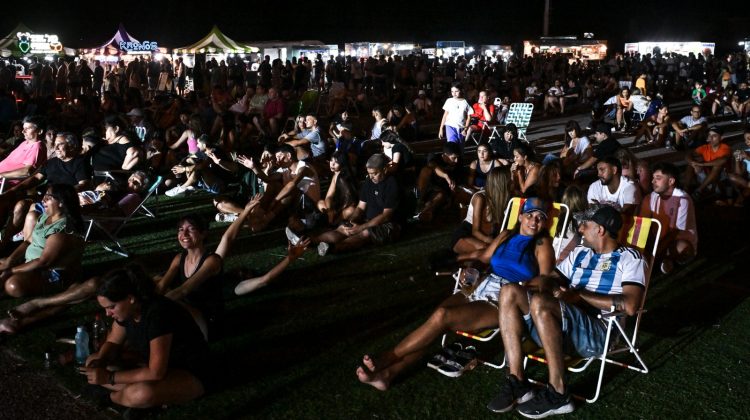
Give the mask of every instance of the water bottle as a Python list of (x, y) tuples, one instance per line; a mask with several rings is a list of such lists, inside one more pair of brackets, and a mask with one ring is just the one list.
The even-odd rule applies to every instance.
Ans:
[(107, 339), (107, 332), (108, 334), (106, 323), (102, 319), (101, 314), (97, 313), (94, 320), (92, 328), (94, 351), (98, 351)]
[(89, 336), (86, 331), (84, 326), (77, 326), (77, 332), (75, 338), (75, 342), (76, 352), (75, 350), (76, 364), (79, 366), (84, 366), (89, 355)]

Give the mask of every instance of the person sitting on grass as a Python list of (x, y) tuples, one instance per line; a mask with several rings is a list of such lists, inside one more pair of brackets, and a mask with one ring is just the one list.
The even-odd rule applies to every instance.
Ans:
[(330, 169), (333, 176), (330, 182), (328, 190), (325, 197), (318, 201), (318, 210), (327, 217), (327, 221), (329, 225), (336, 226), (344, 220), (350, 220), (356, 210), (358, 202), (358, 188), (357, 188), (347, 154), (341, 151), (335, 151), (330, 160)]
[(467, 211), (466, 217), (454, 234), (451, 244), (451, 249), (457, 254), (466, 253), (486, 248), (495, 238), (499, 230), (507, 204), (511, 197), (511, 184), (510, 173), (507, 167), (496, 167), (489, 171), (484, 188), (473, 195)]
[(291, 208), (293, 214), (301, 215), (300, 219), (304, 219), (304, 228), (306, 229), (314, 227), (323, 220), (323, 216), (316, 207), (321, 195), (320, 188), (320, 182), (316, 171), (304, 161), (298, 160), (294, 147), (288, 144), (282, 144), (277, 147), (274, 157), (278, 169), (274, 172), (267, 174), (257, 165), (253, 159), (242, 156), (238, 158), (238, 162), (252, 171), (262, 181), (266, 184), (266, 191), (265, 195), (272, 198), (256, 208), (250, 215), (249, 220), (251, 229), (255, 232), (261, 231), (279, 215)]
[(166, 191), (165, 195), (172, 197), (182, 195), (191, 190), (200, 189), (215, 194), (220, 193), (226, 184), (237, 171), (237, 163), (231, 159), (218, 147), (210, 143), (208, 136), (202, 135), (198, 140), (198, 152), (186, 159), (183, 163), (176, 165), (172, 168), (172, 173), (180, 178), (183, 174), (186, 179), (174, 188)]
[[(259, 205), (262, 195), (255, 195), (241, 212), (239, 217), (227, 228), (214, 252), (210, 253), (206, 248), (207, 224), (192, 216), (183, 217), (178, 225), (178, 241), (185, 252), (174, 257), (168, 271), (162, 276), (154, 276), (156, 290), (186, 307), (206, 338), (213, 337), (217, 334), (208, 328), (217, 324), (223, 305), (221, 294), (221, 278), (223, 262), (228, 255), (245, 219), (255, 207)], [(73, 284), (64, 291), (55, 295), (36, 298), (28, 301), (8, 311), (8, 317), (0, 321), (0, 333), (13, 334), (35, 323), (55, 315), (71, 306), (93, 298), (101, 282), (101, 277), (94, 277), (83, 282)], [(198, 258), (197, 264), (193, 258)]]
[(458, 163), (460, 159), (460, 149), (457, 143), (452, 142), (448, 142), (444, 144), (442, 153), (435, 154), (421, 170), (417, 180), (417, 187), (419, 204), (421, 210), (418, 216), (421, 221), (431, 221), (435, 210), (442, 205), (446, 203), (450, 203), (458, 184), (458, 177), (460, 169)]
[(21, 297), (40, 294), (60, 290), (81, 276), (81, 262), (84, 248), (83, 225), (76, 193), (72, 186), (63, 184), (51, 184), (47, 189), (42, 200), (43, 213), (34, 227), (29, 238), (25, 240), (6, 258), (0, 259), (0, 281), (3, 285), (5, 293), (13, 297)]
[(318, 244), (318, 254), (323, 256), (330, 251), (342, 252), (360, 248), (368, 244), (381, 245), (396, 240), (400, 233), (401, 228), (398, 215), (399, 199), (399, 187), (396, 179), (392, 176), (387, 175), (387, 158), (382, 154), (374, 154), (367, 160), (366, 167), (368, 178), (360, 189), (358, 206), (349, 219), (335, 229), (324, 232), (312, 238), (312, 242)]
[[(398, 375), (410, 366), (420, 361), (431, 344), (445, 332), (459, 330), (470, 331), (498, 327), (498, 292), (508, 284), (526, 282), (538, 277), (550, 275), (554, 269), (554, 253), (545, 224), (547, 207), (545, 202), (532, 197), (525, 202), (514, 231), (502, 231), (488, 247), (458, 256), (460, 261), (478, 260), (490, 266), (491, 274), (481, 281), (472, 292), (458, 292), (441, 303), (427, 321), (403, 339), (393, 348), (376, 357), (365, 355), (362, 360), (363, 366), (356, 368), (356, 375), (361, 382), (383, 391), (387, 390)], [(431, 365), (451, 376), (460, 376), (464, 367), (439, 354)]]
[(655, 218), (661, 222), (662, 228), (657, 257), (663, 259), (660, 266), (662, 273), (667, 274), (671, 272), (675, 262), (682, 265), (687, 263), (695, 257), (697, 251), (698, 237), (694, 205), (690, 196), (684, 191), (678, 187), (678, 170), (672, 163), (660, 162), (654, 165), (652, 182), (653, 191), (642, 201), (639, 216)]
[[(205, 394), (210, 387), (212, 374), (211, 359), (208, 345), (189, 312), (177, 302), (156, 294), (154, 283), (139, 266), (131, 265), (108, 272), (102, 279), (96, 294), (98, 303), (114, 321), (106, 341), (98, 352), (90, 355), (80, 371), (91, 385), (99, 385), (110, 391), (108, 401), (134, 410), (160, 406), (164, 404), (179, 404), (193, 400)], [(128, 366), (123, 356), (126, 349), (137, 355), (139, 364)]]
[[(600, 208), (594, 207), (577, 218), (584, 244), (575, 248), (568, 257), (547, 275), (538, 276), (525, 286), (518, 284), (508, 284), (501, 289), (499, 299), (499, 322), (508, 370), (507, 379), (499, 393), (487, 406), (493, 412), (507, 412), (515, 408), (524, 417), (538, 418), (571, 412), (575, 409), (565, 380), (564, 347), (583, 357), (597, 357), (604, 349), (607, 328), (596, 316), (601, 311), (609, 311), (612, 307), (629, 315), (634, 315), (642, 302), (645, 284), (645, 260), (638, 251), (618, 244), (617, 238), (622, 225), (622, 215), (612, 207), (604, 205)], [(522, 341), (528, 334), (538, 346), (543, 347), (548, 364), (549, 380), (547, 387), (535, 393), (533, 387), (525, 377), (523, 360)]]
[(692, 192), (692, 196), (696, 201), (704, 197), (702, 196), (712, 188), (717, 192), (721, 189), (719, 183), (732, 153), (731, 147), (722, 141), (723, 129), (718, 126), (709, 127), (707, 143), (687, 152), (686, 159), (688, 166), (684, 172), (684, 184), (685, 188), (688, 192)]

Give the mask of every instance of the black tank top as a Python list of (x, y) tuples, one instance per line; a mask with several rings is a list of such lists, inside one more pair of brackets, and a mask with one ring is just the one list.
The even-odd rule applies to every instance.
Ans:
[[(203, 314), (207, 321), (215, 321), (223, 313), (224, 305), (222, 290), (223, 268), (223, 261), (222, 259), (220, 271), (212, 277), (207, 279), (191, 292), (183, 298), (184, 302), (197, 309)], [(196, 272), (200, 269), (207, 258), (213, 255), (215, 255), (221, 259), (221, 257), (211, 251), (206, 251), (201, 258), (193, 273), (189, 278), (185, 274), (185, 260), (188, 252), (182, 252), (179, 267), (179, 273), (177, 286), (181, 286)]]

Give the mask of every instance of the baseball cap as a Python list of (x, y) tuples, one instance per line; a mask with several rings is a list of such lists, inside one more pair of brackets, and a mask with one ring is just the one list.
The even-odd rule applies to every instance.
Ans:
[(526, 199), (523, 205), (522, 210), (522, 214), (525, 214), (533, 212), (539, 212), (543, 215), (546, 220), (548, 216), (547, 213), (547, 203), (543, 200), (539, 198), (535, 197), (530, 198)]
[(623, 225), (621, 213), (611, 205), (598, 205), (594, 204), (585, 210), (574, 214), (574, 219), (579, 223), (586, 221), (592, 221), (605, 228), (613, 236), (618, 234)]

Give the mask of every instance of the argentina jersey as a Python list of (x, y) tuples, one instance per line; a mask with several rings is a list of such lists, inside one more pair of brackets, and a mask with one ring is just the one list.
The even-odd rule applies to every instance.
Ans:
[(611, 253), (603, 254), (596, 254), (592, 249), (579, 245), (556, 269), (569, 280), (569, 287), (576, 289), (585, 289), (589, 291), (605, 295), (622, 294), (622, 285), (631, 284), (645, 286), (645, 261), (639, 251), (629, 247), (621, 246)]

